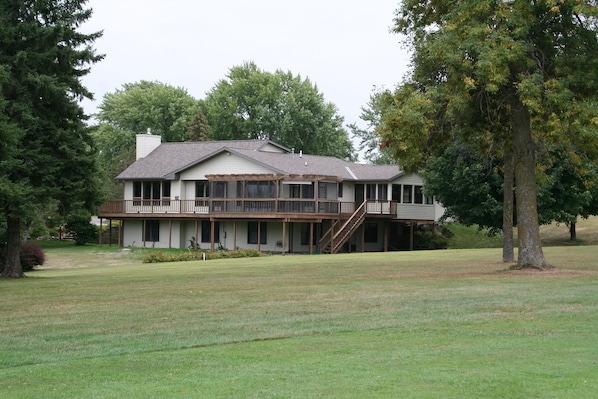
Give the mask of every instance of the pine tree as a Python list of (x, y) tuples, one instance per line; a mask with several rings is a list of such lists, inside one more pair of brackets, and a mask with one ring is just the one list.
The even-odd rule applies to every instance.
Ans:
[(86, 117), (79, 103), (82, 98), (92, 98), (92, 94), (82, 85), (81, 78), (89, 73), (89, 66), (103, 58), (90, 46), (102, 33), (82, 34), (77, 30), (91, 15), (91, 9), (83, 9), (85, 0), (5, 0), (0, 3), (0, 134), (3, 138), (0, 150), (0, 208), (5, 218), (7, 227), (7, 257), (2, 277), (23, 277), (19, 259), (22, 223), (41, 206), (52, 206), (61, 215), (90, 212), (101, 201), (96, 152), (84, 121)]

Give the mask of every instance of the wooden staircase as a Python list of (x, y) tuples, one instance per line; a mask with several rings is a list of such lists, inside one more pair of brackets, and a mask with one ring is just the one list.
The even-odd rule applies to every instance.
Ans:
[(338, 231), (334, 232), (340, 223), (338, 220), (333, 223), (329, 230), (325, 233), (323, 235), (319, 242), (320, 253), (330, 253), (334, 254), (338, 252), (342, 246), (347, 242), (352, 235), (363, 222), (367, 212), (367, 201), (364, 201), (342, 226)]

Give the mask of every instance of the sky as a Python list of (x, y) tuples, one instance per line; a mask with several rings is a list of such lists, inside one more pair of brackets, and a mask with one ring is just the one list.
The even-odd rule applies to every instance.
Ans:
[(399, 0), (311, 0), (295, 1), (271, 0), (89, 0), (85, 6), (93, 9), (93, 16), (81, 29), (85, 33), (103, 30), (103, 36), (94, 43), (98, 53), (105, 54), (104, 60), (92, 66), (91, 72), (83, 80), (84, 84), (94, 95), (95, 101), (86, 101), (82, 104), (89, 115), (95, 113), (104, 95), (122, 88), (123, 84), (144, 80), (157, 81), (186, 89), (189, 94), (197, 99), (204, 98), (220, 79), (225, 79), (230, 68), (252, 60), (263, 71), (273, 72), (279, 69), (309, 79), (323, 95), (326, 101), (335, 104), (346, 124), (353, 123), (365, 127), (359, 116), (375, 88), (392, 88), (401, 81), (408, 70), (409, 54), (401, 47), (401, 36), (389, 32)]

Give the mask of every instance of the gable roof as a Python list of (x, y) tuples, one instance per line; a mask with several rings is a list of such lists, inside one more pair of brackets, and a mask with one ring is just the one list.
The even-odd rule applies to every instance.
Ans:
[[(168, 180), (175, 179), (176, 174), (216, 156), (228, 152), (249, 160), (270, 169), (272, 173), (284, 175), (320, 175), (337, 176), (343, 180), (354, 181), (390, 181), (404, 174), (397, 165), (369, 165), (352, 163), (333, 157), (292, 153), (288, 148), (269, 140), (234, 140), (232, 141), (218, 141), (163, 143), (144, 158), (139, 159), (119, 175), (116, 179), (125, 180), (137, 179), (142, 180), (147, 179)], [(272, 146), (281, 152), (277, 152), (266, 150)]]

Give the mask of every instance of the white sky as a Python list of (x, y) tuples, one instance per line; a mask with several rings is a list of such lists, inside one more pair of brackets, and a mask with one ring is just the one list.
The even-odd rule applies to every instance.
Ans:
[(365, 106), (374, 87), (393, 88), (407, 72), (408, 54), (401, 48), (399, 35), (389, 33), (399, 0), (304, 0), (300, 2), (279, 0), (89, 0), (86, 5), (95, 11), (82, 30), (87, 32), (104, 30), (104, 36), (95, 43), (95, 48), (107, 58), (93, 66), (90, 74), (84, 78), (84, 84), (95, 95), (95, 101), (83, 103), (87, 113), (95, 113), (105, 93), (113, 92), (124, 84), (146, 80), (157, 81), (184, 88), (195, 98), (204, 98), (217, 82), (225, 77), (231, 67), (239, 65), (246, 61), (254, 61), (260, 69), (271, 72), (280, 69), (311, 80), (328, 101), (334, 103), (346, 124), (356, 122), (364, 127), (359, 118), (361, 107)]

